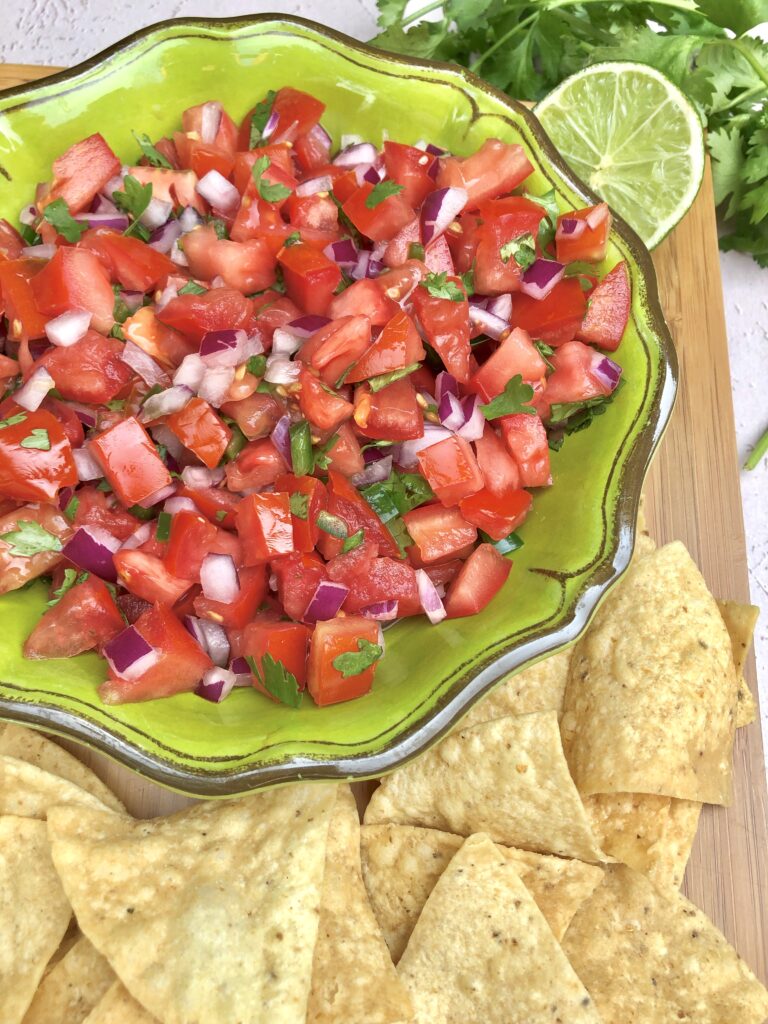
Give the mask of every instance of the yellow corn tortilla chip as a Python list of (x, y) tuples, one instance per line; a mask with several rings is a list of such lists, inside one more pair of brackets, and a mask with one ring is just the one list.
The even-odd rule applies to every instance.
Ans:
[(494, 841), (507, 845), (595, 862), (603, 857), (590, 827), (580, 798), (569, 774), (561, 746), (556, 712), (550, 711), (515, 717), (505, 717), (456, 732), (419, 758), (384, 778), (365, 809), (365, 824), (389, 823), (419, 825), (467, 836), (479, 831), (487, 832)]
[(726, 805), (731, 799), (732, 754), (737, 686), (727, 629), (701, 575), (682, 544), (675, 542), (645, 556), (629, 570), (598, 610), (593, 623), (574, 651), (565, 693), (561, 726), (565, 751), (574, 781), (582, 794), (642, 792)]
[[(387, 824), (364, 826), (361, 833), (361, 849), (364, 879), (374, 912), (395, 963), (399, 960), (426, 901), (440, 876), (464, 841), (462, 837), (432, 829)], [(498, 845), (499, 853), (513, 863), (556, 937), (561, 938), (575, 912), (602, 879), (602, 868), (581, 862), (518, 850)]]
[(105, 958), (94, 948), (87, 938), (81, 937), (42, 981), (23, 1020), (23, 1024), (80, 1024), (100, 1000), (115, 980), (115, 975)]
[(734, 665), (737, 673), (739, 686), (737, 698), (736, 717), (736, 727), (739, 728), (750, 724), (757, 719), (757, 702), (742, 673), (753, 638), (754, 631), (759, 615), (759, 607), (728, 600), (718, 599), (717, 604), (727, 629), (731, 641)]
[(94, 796), (106, 806), (116, 811), (123, 812), (125, 808), (113, 793), (87, 766), (56, 743), (36, 731), (12, 724), (0, 727), (0, 754), (28, 762), (52, 774), (73, 783)]
[(646, 794), (599, 794), (582, 798), (595, 835), (599, 838), (601, 847), (606, 853), (645, 875), (658, 887), (680, 887), (697, 829), (702, 804)]
[(20, 817), (0, 816), (0, 1021), (4, 1024), (20, 1024), (33, 998), (48, 962), (58, 948), (70, 922), (71, 909), (51, 860), (45, 822)]
[(201, 803), (167, 818), (137, 822), (109, 812), (74, 806), (52, 808), (47, 819), (54, 862), (83, 932), (106, 958), (132, 996), (165, 1024), (219, 1024), (227, 1019), (243, 1024), (305, 1024), (329, 821), (335, 798), (335, 787), (303, 784), (283, 788), (236, 800)]
[(159, 1024), (156, 1018), (149, 1014), (130, 994), (118, 980), (112, 986), (93, 1010), (84, 1020), (82, 1024)]
[(599, 1024), (600, 1019), (588, 994), (571, 967), (538, 908), (522, 882), (514, 864), (506, 859), (486, 835), (475, 835), (466, 840), (438, 880), (423, 909), (398, 966), (398, 973), (413, 997), (417, 1024), (552, 1024)]
[(488, 721), (511, 715), (520, 715), (534, 712), (552, 710), (560, 712), (564, 690), (567, 680), (571, 649), (555, 654), (516, 674), (501, 683), (485, 697), (473, 706), (461, 722), (459, 728), (464, 729)]
[(44, 820), (50, 808), (62, 804), (76, 804), (89, 808), (105, 810), (105, 805), (89, 792), (74, 783), (17, 758), (0, 754), (0, 815), (5, 814)]
[(360, 824), (355, 800), (348, 786), (340, 786), (330, 825), (320, 908), (320, 921), (314, 954), (311, 989), (306, 1024), (401, 1024), (414, 1018), (409, 995), (398, 977), (370, 904), (362, 877), (360, 859)]
[(709, 919), (675, 890), (659, 891), (643, 876), (620, 864), (607, 867), (604, 880), (576, 914), (563, 940), (564, 951), (596, 1003), (604, 1024), (671, 1024), (680, 1020), (697, 1024), (761, 1024), (768, 1015), (768, 993)]
[(81, 934), (74, 917), (72, 917), (65, 933), (58, 947), (47, 963), (43, 976), (43, 979), (69, 951), (81, 937)]

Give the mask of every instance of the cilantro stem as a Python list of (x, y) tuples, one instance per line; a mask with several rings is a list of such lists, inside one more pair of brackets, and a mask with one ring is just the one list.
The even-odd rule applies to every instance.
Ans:
[(725, 113), (747, 101), (754, 97), (763, 95), (765, 92), (765, 87), (761, 84), (741, 93), (737, 96), (721, 106), (713, 107), (713, 112), (718, 114)]
[(412, 23), (427, 14), (444, 6), (444, 0), (433, 0), (433, 2), (428, 4), (414, 12), (402, 21), (402, 28)]
[(768, 451), (768, 428), (758, 440), (749, 456), (744, 464), (744, 469), (752, 471), (756, 468)]
[(760, 63), (755, 57), (748, 45), (745, 45), (741, 39), (737, 38), (735, 39), (724, 39), (722, 42), (736, 49), (739, 53), (749, 64), (759, 79), (768, 87), (768, 73), (762, 67)]
[(475, 60), (470, 66), (470, 71), (477, 72), (485, 61), (511, 38), (520, 31), (538, 19), (540, 15), (541, 11), (535, 11), (515, 25), (509, 30), (497, 39), (495, 43)]

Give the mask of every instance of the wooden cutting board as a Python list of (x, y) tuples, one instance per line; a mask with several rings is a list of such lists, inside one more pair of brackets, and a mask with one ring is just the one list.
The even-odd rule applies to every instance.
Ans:
[[(646, 489), (648, 522), (653, 536), (661, 544), (678, 538), (686, 544), (716, 596), (749, 602), (749, 591), (727, 344), (720, 275), (711, 174), (708, 166), (701, 192), (686, 218), (654, 254), (662, 301), (680, 358), (681, 386), (673, 418), (653, 464)], [(711, 917), (763, 981), (768, 981), (768, 799), (759, 721), (737, 733), (735, 748), (735, 798), (730, 809), (705, 807), (684, 885), (685, 894)], [(90, 764), (137, 816), (148, 817), (173, 811), (188, 801), (145, 780), (96, 753), (72, 743), (69, 748)], [(0, 89), (41, 78), (57, 69), (0, 64)], [(750, 687), (756, 693), (755, 657), (751, 653), (745, 671)]]

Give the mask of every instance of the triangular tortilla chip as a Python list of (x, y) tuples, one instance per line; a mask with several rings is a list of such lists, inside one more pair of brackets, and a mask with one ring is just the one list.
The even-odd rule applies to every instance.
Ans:
[(0, 1021), (4, 1024), (20, 1024), (33, 998), (48, 961), (54, 955), (69, 925), (71, 910), (52, 862), (45, 823), (21, 817), (0, 816)]
[(58, 947), (47, 963), (43, 975), (43, 979), (49, 974), (60, 961), (79, 940), (82, 936), (78, 927), (76, 920), (73, 916), (63, 937)]
[(320, 922), (314, 956), (307, 1020), (307, 1024), (399, 1024), (414, 1019), (410, 998), (398, 977), (370, 904), (362, 878), (360, 860), (360, 826), (355, 800), (348, 786), (340, 786), (330, 825), (320, 908)]
[[(373, 909), (395, 964), (400, 959), (413, 929), (427, 899), (442, 873), (464, 841), (462, 837), (432, 829), (385, 824), (364, 826), (361, 833), (361, 849), (364, 878)], [(499, 852), (513, 863), (556, 937), (561, 938), (575, 912), (602, 879), (602, 868), (581, 862), (518, 850), (498, 845)]]
[(674, 890), (658, 891), (646, 878), (621, 864), (607, 867), (604, 881), (576, 914), (563, 940), (563, 949), (592, 996), (606, 1024), (670, 1024), (679, 1020), (699, 1024), (761, 1024), (768, 1015), (768, 993), (718, 930), (704, 914)]
[(717, 604), (728, 631), (731, 642), (734, 663), (738, 678), (739, 686), (736, 713), (736, 727), (739, 728), (750, 724), (757, 719), (757, 702), (742, 673), (753, 638), (754, 631), (759, 615), (759, 608), (755, 606), (718, 598)]
[(494, 841), (507, 845), (595, 862), (603, 859), (563, 756), (556, 712), (550, 711), (515, 717), (506, 717), (456, 732), (419, 758), (384, 778), (372, 797), (365, 814), (365, 824), (388, 823), (421, 825), (466, 836), (479, 831), (487, 832)]
[(115, 975), (107, 961), (85, 937), (81, 937), (51, 971), (44, 977), (23, 1020), (23, 1024), (80, 1024), (115, 981)]
[(574, 780), (583, 796), (598, 793), (650, 793), (701, 802), (728, 803), (731, 797), (732, 757), (737, 687), (728, 634), (716, 604), (701, 575), (682, 544), (675, 542), (640, 559), (605, 599), (586, 634), (575, 647), (565, 694), (561, 724), (565, 751)]
[(57, 807), (50, 810), (48, 824), (54, 862), (84, 933), (106, 957), (131, 995), (165, 1024), (218, 1024), (227, 1019), (243, 1024), (305, 1024), (329, 820), (335, 797), (335, 787), (303, 784), (240, 799), (199, 804), (168, 818), (136, 822), (111, 813), (82, 807)]
[(485, 697), (473, 706), (461, 722), (459, 728), (464, 729), (488, 721), (511, 715), (520, 715), (535, 712), (553, 710), (559, 713), (567, 679), (571, 653), (570, 649), (555, 654), (516, 674), (501, 683)]
[(105, 805), (93, 795), (74, 783), (18, 758), (0, 755), (0, 813), (44, 820), (51, 807), (63, 804), (76, 804), (89, 808), (106, 810)]
[(436, 884), (425, 905), (398, 966), (398, 972), (413, 997), (417, 1024), (554, 1024), (599, 1024), (600, 1020), (590, 998), (562, 952), (542, 914), (521, 881), (514, 864), (506, 859), (486, 835), (476, 835), (466, 840)]
[(112, 792), (86, 765), (57, 744), (40, 733), (14, 724), (8, 724), (4, 727), (0, 725), (0, 754), (28, 762), (52, 774), (73, 783), (94, 796), (106, 806), (118, 812), (124, 812), (125, 808)]
[(107, 992), (102, 999), (81, 1024), (159, 1024), (156, 1018), (150, 1015), (130, 994), (118, 980)]

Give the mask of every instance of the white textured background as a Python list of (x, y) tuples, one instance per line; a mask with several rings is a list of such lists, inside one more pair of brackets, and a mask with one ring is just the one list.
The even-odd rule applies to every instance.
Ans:
[[(0, 58), (3, 62), (71, 65), (92, 55), (125, 36), (153, 22), (169, 18), (189, 16), (222, 17), (276, 11), (313, 18), (364, 40), (375, 34), (375, 0), (317, 0), (301, 3), (252, 3), (247, 0), (220, 0), (216, 3), (189, 0), (0, 0)], [(750, 259), (735, 253), (721, 256), (732, 372), (732, 381), (740, 462), (768, 423), (768, 375), (765, 368), (768, 355), (768, 270), (759, 270)], [(740, 475), (748, 543), (752, 601), (763, 609), (756, 639), (764, 737), (768, 740), (768, 459), (756, 471)], [(706, 287), (718, 287), (718, 282), (701, 283)]]

